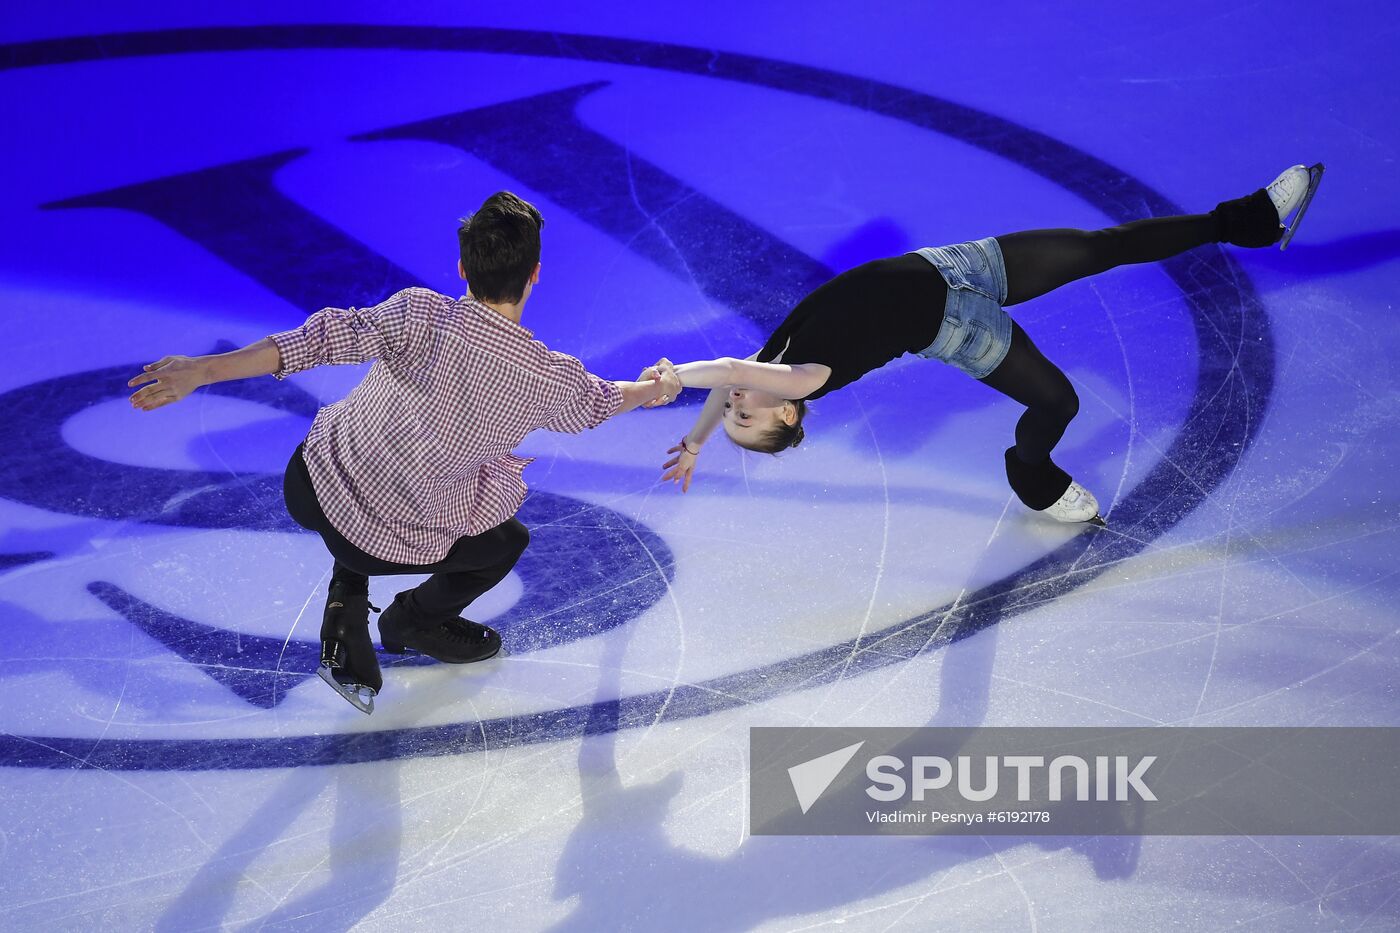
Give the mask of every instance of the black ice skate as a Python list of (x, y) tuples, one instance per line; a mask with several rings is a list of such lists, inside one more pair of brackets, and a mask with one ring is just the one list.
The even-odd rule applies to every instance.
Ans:
[(321, 657), (318, 672), (321, 678), (346, 700), (366, 715), (373, 713), (375, 697), (382, 687), (382, 677), (369, 630), (368, 616), (371, 608), (367, 595), (349, 592), (344, 584), (336, 582), (330, 585), (321, 631)]
[(381, 641), (386, 652), (400, 654), (413, 650), (444, 663), (462, 664), (489, 659), (499, 653), (502, 643), (498, 633), (487, 626), (460, 617), (434, 623), (422, 621), (411, 614), (405, 604), (408, 592), (397, 594), (393, 603), (385, 609), (379, 620)]

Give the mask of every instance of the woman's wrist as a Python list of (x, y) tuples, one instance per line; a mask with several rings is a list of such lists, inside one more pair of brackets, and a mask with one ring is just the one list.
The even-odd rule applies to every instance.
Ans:
[(686, 435), (679, 440), (684, 451), (692, 456), (698, 456), (701, 445), (696, 444), (692, 450), (691, 443)]

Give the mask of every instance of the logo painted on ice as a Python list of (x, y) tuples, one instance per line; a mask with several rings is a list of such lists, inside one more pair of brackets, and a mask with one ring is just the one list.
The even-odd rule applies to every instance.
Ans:
[[(1155, 467), (1116, 502), (1114, 534), (1079, 537), (951, 606), (941, 606), (863, 638), (711, 681), (602, 703), (493, 720), (349, 735), (197, 740), (87, 740), (45, 736), (0, 738), (0, 764), (50, 768), (209, 769), (297, 766), (461, 753), (699, 716), (863, 673), (942, 647), (1081, 585), (1110, 565), (1136, 553), (1192, 511), (1231, 471), (1255, 435), (1272, 386), (1273, 350), (1266, 318), (1246, 276), (1226, 255), (1214, 251), (1167, 264), (1196, 326), (1200, 376), (1185, 422)], [(45, 40), (0, 47), (0, 71), (129, 57), (281, 49), (463, 51), (573, 60), (660, 70), (780, 90), (876, 114), (961, 140), (1060, 184), (1117, 221), (1180, 210), (1145, 184), (1080, 150), (990, 114), (898, 86), (792, 63), (663, 43), (504, 29), (316, 25), (195, 28)], [(603, 83), (592, 83), (368, 133), (359, 139), (424, 139), (458, 147), (511, 175), (665, 269), (691, 276), (706, 295), (766, 328), (830, 269), (580, 123), (574, 107)], [(311, 282), (335, 280), (349, 303), (375, 299), (415, 278), (274, 189), (272, 174), (307, 150), (289, 150), (107, 191), (80, 193), (47, 206), (55, 209), (116, 208), (142, 213), (190, 239), (300, 308), (320, 306)], [(277, 478), (145, 469), (112, 463), (74, 451), (62, 438), (63, 420), (91, 403), (117, 396), (129, 367), (59, 377), (3, 397), (14, 430), (31, 442), (0, 448), (0, 496), (54, 511), (193, 527), (291, 531), (289, 519), (248, 509), (250, 494), (275, 497)], [(526, 505), (525, 522), (563, 528), (556, 543), (536, 537), (520, 568), (526, 593), (500, 627), (514, 652), (557, 642), (556, 634), (529, 625), (550, 599), (594, 599), (587, 627), (570, 629), (565, 640), (626, 623), (659, 597), (673, 573), (669, 551), (654, 533), (616, 513), (572, 499), (536, 492)], [(290, 684), (259, 642), (198, 627), (99, 580), (90, 590), (152, 636), (171, 644), (197, 634), (184, 658), (210, 672), (234, 645), (251, 645), (250, 678), (222, 681), (247, 702), (271, 707)], [(606, 526), (606, 559), (639, 567), (637, 589), (620, 597), (593, 567), (558, 568), (576, 546), (560, 517), (577, 515), (577, 526)], [(217, 386), (218, 391), (305, 415), (316, 403), (297, 388), (259, 384)], [(516, 121), (540, 121), (557, 145), (523, 148), (509, 128)], [(736, 279), (726, 259), (740, 253), (768, 277), (759, 282)], [(53, 557), (42, 550), (0, 556), (0, 570)], [(637, 203), (639, 199), (679, 207), (661, 225)], [(578, 588), (572, 594), (539, 585), (546, 571)], [(317, 257), (317, 268), (287, 267), (287, 255)], [(582, 160), (598, 170), (574, 171)]]

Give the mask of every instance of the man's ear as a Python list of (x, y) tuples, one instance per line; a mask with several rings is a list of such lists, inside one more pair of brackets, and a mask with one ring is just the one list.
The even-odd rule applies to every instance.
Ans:
[(458, 274), (461, 279), (465, 281), (467, 277), (461, 259), (459, 258), (457, 265)]
[(536, 285), (539, 281), (541, 268), (542, 264), (537, 262), (530, 279), (530, 285)]
[(798, 419), (796, 405), (790, 400), (784, 402), (784, 405), (781, 414), (782, 419), (786, 425), (791, 426), (797, 423)]

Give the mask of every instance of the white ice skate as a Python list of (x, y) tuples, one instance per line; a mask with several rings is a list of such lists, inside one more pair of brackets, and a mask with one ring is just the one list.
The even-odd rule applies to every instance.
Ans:
[[(1278, 214), (1280, 224), (1287, 228), (1280, 241), (1280, 249), (1286, 249), (1291, 240), (1319, 185), (1324, 169), (1320, 162), (1312, 166), (1296, 165), (1284, 171), (1265, 189)], [(1292, 214), (1292, 222), (1287, 221)]]
[(1099, 505), (1094, 495), (1079, 483), (1072, 481), (1063, 495), (1053, 504), (1043, 510), (1044, 514), (1059, 521), (1067, 523), (1088, 523), (1100, 527), (1106, 527), (1106, 523), (1099, 513)]

